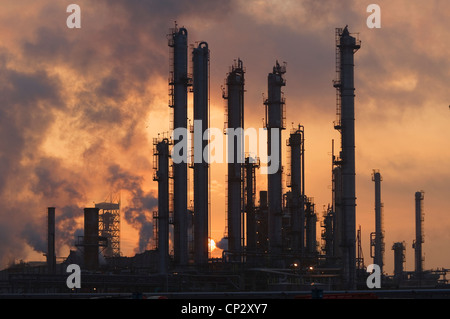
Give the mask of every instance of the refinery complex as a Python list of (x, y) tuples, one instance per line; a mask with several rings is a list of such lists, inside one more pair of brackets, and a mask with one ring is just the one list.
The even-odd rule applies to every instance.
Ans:
[[(374, 231), (370, 237), (370, 260), (363, 258), (360, 231), (356, 222), (355, 149), (355, 110), (354, 59), (361, 45), (358, 35), (350, 32), (348, 27), (336, 28), (336, 77), (332, 83), (336, 91), (336, 120), (331, 124), (341, 137), (331, 157), (332, 201), (324, 212), (318, 213), (313, 198), (305, 190), (305, 133), (309, 128), (297, 122), (289, 132), (288, 140), (282, 140), (281, 130), (286, 130), (286, 105), (283, 90), (287, 65), (274, 59), (274, 64), (267, 66), (267, 89), (263, 103), (264, 131), (267, 135), (266, 156), (271, 162), (245, 151), (245, 62), (238, 57), (231, 65), (221, 92), (225, 106), (223, 137), (228, 144), (226, 186), (223, 193), (226, 204), (225, 239), (227, 244), (220, 258), (212, 258), (209, 245), (211, 217), (210, 175), (211, 163), (203, 151), (208, 148), (208, 139), (202, 138), (210, 134), (210, 53), (207, 41), (189, 45), (187, 28), (175, 26), (168, 35), (170, 69), (169, 88), (170, 133), (184, 130), (187, 134), (162, 134), (153, 139), (154, 169), (153, 179), (158, 185), (158, 208), (153, 214), (155, 248), (126, 258), (120, 253), (120, 200), (113, 199), (84, 208), (84, 235), (75, 238), (75, 249), (58, 263), (55, 251), (55, 218), (59, 209), (48, 206), (48, 221), (46, 263), (19, 263), (0, 271), (0, 294), (14, 295), (27, 294), (100, 294), (141, 293), (184, 296), (216, 294), (245, 294), (252, 296), (269, 292), (273, 295), (282, 292), (298, 295), (317, 289), (324, 291), (367, 291), (367, 264), (379, 265), (381, 272), (381, 286), (382, 290), (403, 291), (410, 289), (426, 289), (448, 295), (447, 269), (424, 270), (423, 234), (425, 192), (419, 189), (411, 198), (415, 205), (414, 271), (404, 269), (406, 244), (398, 241), (387, 247), (384, 238), (382, 192), (382, 170), (374, 169), (372, 175), (374, 194)], [(76, 263), (82, 270), (82, 284), (80, 289), (68, 289), (66, 266)], [(389, 275), (383, 267), (385, 256), (391, 250), (394, 257), (394, 273)], [(267, 190), (257, 190), (257, 178), (267, 178)], [(192, 133), (194, 143), (189, 144), (187, 138)], [(192, 204), (187, 199), (191, 190), (193, 194)], [(193, 119), (188, 119), (188, 109), (192, 111)], [(192, 92), (192, 109), (188, 100)], [(267, 174), (256, 174), (265, 168)], [(188, 178), (191, 169), (193, 179)], [(282, 153), (283, 145), (287, 153)]]

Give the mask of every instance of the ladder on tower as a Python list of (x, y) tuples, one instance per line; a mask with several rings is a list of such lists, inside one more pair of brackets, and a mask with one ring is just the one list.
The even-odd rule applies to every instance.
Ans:
[(336, 44), (335, 62), (336, 64), (336, 77), (333, 81), (333, 85), (336, 89), (336, 119), (334, 122), (334, 127), (337, 131), (341, 129), (341, 61), (340, 42), (340, 38), (342, 34), (343, 30), (342, 28), (336, 28), (335, 38)]

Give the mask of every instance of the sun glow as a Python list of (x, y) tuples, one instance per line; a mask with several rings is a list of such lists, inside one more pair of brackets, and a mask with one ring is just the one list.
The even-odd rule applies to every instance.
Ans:
[(210, 252), (214, 251), (216, 249), (216, 245), (214, 240), (211, 238), (209, 238), (208, 247)]

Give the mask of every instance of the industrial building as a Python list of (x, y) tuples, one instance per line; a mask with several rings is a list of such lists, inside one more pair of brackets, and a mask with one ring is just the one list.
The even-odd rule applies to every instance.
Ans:
[[(187, 151), (181, 155), (185, 161), (174, 161), (171, 155), (172, 148), (187, 149), (187, 141), (178, 137), (159, 137), (154, 139), (154, 179), (158, 186), (158, 211), (154, 213), (156, 249), (129, 257), (120, 257), (120, 245), (117, 224), (120, 219), (120, 203), (102, 203), (84, 209), (84, 236), (78, 239), (76, 248), (62, 263), (56, 263), (55, 250), (55, 208), (48, 208), (48, 241), (47, 262), (41, 265), (14, 265), (0, 273), (0, 293), (71, 293), (65, 284), (67, 264), (78, 263), (84, 271), (81, 291), (89, 293), (180, 292), (198, 293), (213, 292), (300, 291), (311, 291), (312, 286), (327, 290), (347, 290), (366, 289), (367, 275), (361, 253), (360, 232), (356, 230), (355, 143), (355, 105), (354, 58), (361, 45), (360, 39), (346, 27), (336, 29), (336, 77), (332, 84), (336, 90), (336, 120), (333, 127), (340, 133), (340, 148), (337, 155), (332, 154), (332, 201), (320, 220), (313, 197), (305, 192), (305, 127), (299, 124), (292, 128), (286, 141), (282, 141), (282, 134), (271, 134), (286, 129), (286, 104), (282, 89), (286, 84), (285, 75), (288, 71), (286, 65), (276, 61), (267, 76), (267, 97), (264, 101), (264, 126), (268, 135), (268, 156), (275, 149), (279, 160), (276, 171), (267, 175), (267, 189), (256, 191), (257, 171), (261, 167), (260, 159), (244, 153), (244, 127), (245, 61), (235, 60), (226, 76), (223, 98), (226, 102), (225, 128), (234, 129), (236, 135), (227, 134), (228, 143), (233, 147), (227, 166), (226, 205), (226, 237), (228, 245), (221, 258), (210, 258), (209, 247), (211, 214), (210, 203), (210, 165), (202, 154), (189, 164)], [(192, 47), (189, 61), (188, 30), (176, 26), (169, 33), (170, 58), (169, 105), (171, 110), (170, 129), (200, 130), (202, 137), (209, 127), (210, 55), (208, 42), (200, 42)], [(413, 246), (415, 253), (415, 271), (407, 272), (404, 268), (405, 242), (394, 243), (395, 268), (393, 276), (387, 275), (383, 269), (385, 248), (381, 195), (381, 172), (374, 169), (373, 178), (375, 185), (375, 232), (371, 234), (371, 258), (383, 270), (382, 286), (388, 288), (415, 287), (448, 287), (445, 277), (447, 270), (426, 271), (423, 266), (423, 210), (424, 192), (415, 193), (416, 221), (416, 236)], [(193, 92), (193, 127), (188, 127), (188, 95)], [(193, 205), (188, 204), (188, 190), (191, 181), (194, 196)], [(283, 144), (288, 155), (286, 167), (282, 166)], [(188, 180), (188, 168), (193, 168), (193, 181)], [(204, 149), (208, 141), (203, 140), (196, 144)], [(323, 229), (319, 237), (316, 231), (319, 222)], [(193, 157), (199, 153), (192, 149)], [(192, 74), (188, 72), (190, 62)]]

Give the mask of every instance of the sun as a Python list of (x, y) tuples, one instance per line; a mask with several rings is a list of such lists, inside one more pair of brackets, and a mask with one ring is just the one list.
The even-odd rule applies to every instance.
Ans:
[(211, 252), (216, 249), (216, 245), (214, 240), (211, 238), (209, 238), (208, 244), (208, 248), (210, 252)]

